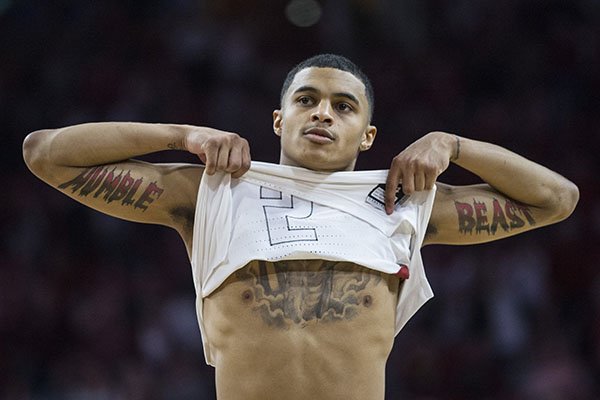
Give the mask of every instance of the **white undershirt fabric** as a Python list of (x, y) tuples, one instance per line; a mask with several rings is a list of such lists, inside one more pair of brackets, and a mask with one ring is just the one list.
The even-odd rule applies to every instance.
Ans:
[(202, 299), (212, 293), (233, 273), (253, 260), (279, 261), (315, 259), (350, 262), (389, 274), (397, 274), (401, 268), (408, 268), (410, 275), (403, 285), (399, 296), (396, 315), (396, 335), (416, 311), (434, 295), (426, 278), (420, 252), (433, 205), (435, 190), (414, 193), (397, 200), (394, 214), (386, 215), (383, 205), (383, 194), (388, 170), (331, 172), (317, 172), (301, 168), (253, 161), (250, 170), (239, 179), (232, 179), (230, 174), (218, 172), (211, 176), (203, 175), (199, 189), (194, 226), (191, 264), (197, 298), (196, 307), (207, 364), (214, 365), (202, 316)]

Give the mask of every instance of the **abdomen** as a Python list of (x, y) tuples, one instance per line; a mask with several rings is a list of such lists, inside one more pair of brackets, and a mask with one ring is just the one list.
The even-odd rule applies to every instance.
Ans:
[(221, 287), (204, 300), (204, 316), (209, 345), (215, 357), (218, 399), (318, 398), (383, 399), (385, 363), (393, 344), (395, 313), (399, 282), (395, 277), (352, 264), (318, 260), (271, 263), (260, 261), (252, 262), (227, 279)]

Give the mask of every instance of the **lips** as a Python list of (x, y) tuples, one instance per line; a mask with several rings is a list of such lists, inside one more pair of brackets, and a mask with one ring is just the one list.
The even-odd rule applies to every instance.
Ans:
[(307, 129), (304, 133), (304, 137), (305, 137), (313, 142), (321, 144), (330, 143), (335, 140), (333, 134), (326, 129), (314, 127)]

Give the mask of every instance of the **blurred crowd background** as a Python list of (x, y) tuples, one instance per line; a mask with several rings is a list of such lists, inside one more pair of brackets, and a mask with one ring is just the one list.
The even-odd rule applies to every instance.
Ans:
[[(278, 107), (280, 86), (288, 70), (301, 60), (320, 52), (340, 53), (356, 61), (372, 79), (376, 95), (374, 122), (380, 130), (374, 148), (359, 158), (358, 169), (387, 168), (392, 157), (417, 138), (432, 130), (444, 130), (502, 145), (562, 173), (578, 185), (582, 195), (575, 213), (563, 223), (491, 244), (464, 247), (434, 246), (423, 248), (427, 272), (436, 295), (399, 334), (387, 368), (387, 399), (600, 399), (600, 205), (598, 185), (600, 134), (600, 3), (596, 0), (401, 0), (325, 0), (290, 4), (284, 0), (120, 0), (90, 1), (0, 0), (0, 118), (2, 167), (0, 269), (0, 399), (214, 399), (214, 369), (205, 365), (194, 309), (194, 292), (188, 259), (177, 233), (166, 228), (123, 222), (88, 210), (44, 184), (27, 171), (21, 157), (21, 144), (27, 132), (85, 122), (110, 120), (183, 123), (211, 126), (240, 133), (249, 140), (254, 160), (278, 162), (278, 140), (271, 129), (271, 111)], [(475, 183), (477, 178), (452, 167), (440, 179), (450, 183)], [(172, 151), (145, 157), (154, 161), (196, 161), (193, 155)]]

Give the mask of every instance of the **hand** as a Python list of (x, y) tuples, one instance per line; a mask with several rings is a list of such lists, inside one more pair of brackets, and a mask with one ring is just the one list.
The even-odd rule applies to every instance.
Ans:
[(408, 195), (416, 191), (431, 190), (439, 175), (446, 170), (452, 157), (456, 155), (456, 136), (441, 132), (431, 132), (414, 142), (393, 158), (386, 182), (385, 201), (385, 208), (388, 215), (393, 212), (397, 188), (401, 181), (403, 193)]
[(212, 175), (217, 171), (224, 171), (232, 174), (232, 177), (237, 178), (244, 174), (250, 167), (251, 157), (247, 140), (234, 133), (208, 128), (194, 128), (185, 134), (184, 143), (185, 149), (199, 157), (205, 165), (205, 174)]

